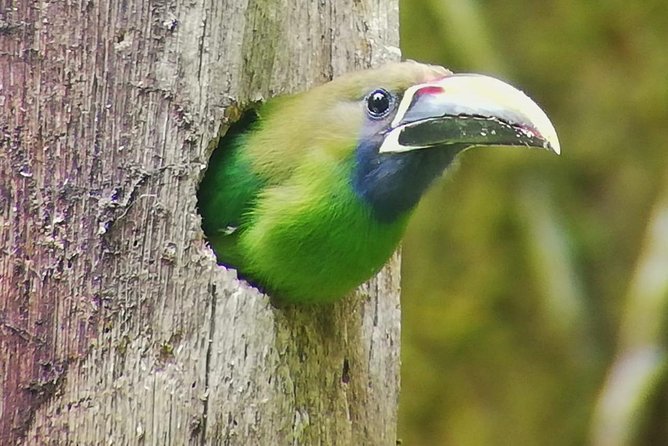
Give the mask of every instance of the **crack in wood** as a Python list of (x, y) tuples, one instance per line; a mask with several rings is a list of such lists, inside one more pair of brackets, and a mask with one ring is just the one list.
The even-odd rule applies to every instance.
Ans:
[(208, 445), (207, 435), (208, 435), (207, 431), (209, 411), (209, 394), (210, 390), (209, 386), (211, 369), (211, 358), (216, 325), (216, 312), (217, 288), (215, 284), (211, 284), (211, 295), (210, 314), (209, 325), (208, 342), (205, 359), (204, 382), (204, 395), (202, 416), (201, 429), (201, 445), (204, 446)]

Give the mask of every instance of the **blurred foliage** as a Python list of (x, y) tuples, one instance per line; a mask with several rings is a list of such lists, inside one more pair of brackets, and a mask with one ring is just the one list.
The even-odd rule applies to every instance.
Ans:
[[(664, 374), (668, 288), (653, 293), (659, 301), (637, 318), (627, 316), (642, 299), (631, 283), (660, 282), (668, 276), (668, 266), (648, 267), (649, 280), (640, 272), (644, 253), (656, 245), (647, 234), (658, 204), (668, 196), (668, 4), (664, 0), (584, 2), (557, 0), (552, 2), (443, 0), (401, 0), (401, 32), (403, 57), (444, 65), (455, 71), (472, 71), (492, 74), (522, 88), (547, 111), (559, 133), (563, 153), (560, 158), (536, 150), (471, 150), (422, 202), (404, 243), (403, 306), (403, 357), (400, 433), (404, 445), (579, 445), (668, 444), (668, 388)], [(614, 373), (624, 352), (617, 349), (645, 323), (658, 326), (648, 344), (659, 349), (650, 372), (653, 384), (626, 387), (645, 391), (635, 399), (622, 392), (622, 403), (612, 397), (616, 383), (634, 379)], [(617, 411), (633, 421), (632, 437), (605, 435), (606, 400), (621, 405), (626, 400), (638, 401), (643, 410)], [(655, 224), (655, 230), (668, 232), (668, 224)], [(652, 255), (668, 257), (668, 248)]]

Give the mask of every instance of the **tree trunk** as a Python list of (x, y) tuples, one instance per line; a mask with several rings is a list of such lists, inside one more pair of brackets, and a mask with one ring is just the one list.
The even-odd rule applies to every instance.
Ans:
[(347, 71), (398, 58), (398, 8), (396, 0), (230, 0), (195, 2), (179, 0), (90, 0), (47, 2), (0, 0), (0, 444), (77, 444), (369, 445), (395, 443), (399, 372), (399, 340), (398, 257), (355, 295), (327, 307), (275, 309), (264, 295), (236, 279), (236, 272), (218, 266), (205, 242), (196, 208), (196, 189), (212, 146), (230, 116), (249, 101), (307, 88)]

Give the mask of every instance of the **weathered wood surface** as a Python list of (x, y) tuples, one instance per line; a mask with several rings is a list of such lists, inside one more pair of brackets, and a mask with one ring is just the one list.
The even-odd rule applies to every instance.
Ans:
[(236, 280), (236, 273), (217, 266), (204, 241), (194, 195), (212, 141), (234, 104), (302, 89), (347, 71), (398, 58), (398, 8), (396, 0), (295, 1), (291, 0), (150, 1), (91, 0), (48, 2), (0, 0), (0, 444), (100, 444), (353, 445), (394, 444), (398, 393), (399, 339), (398, 258), (356, 296), (326, 308), (276, 310), (263, 295)]

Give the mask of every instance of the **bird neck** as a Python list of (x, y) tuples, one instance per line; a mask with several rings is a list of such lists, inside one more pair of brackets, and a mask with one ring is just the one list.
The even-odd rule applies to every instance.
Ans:
[(429, 186), (450, 165), (457, 154), (461, 151), (462, 147), (454, 146), (415, 150), (403, 153), (385, 154), (379, 154), (378, 149), (381, 141), (365, 140), (356, 150), (355, 161), (352, 183), (356, 194), (364, 200), (373, 208), (375, 217), (382, 222), (390, 222), (395, 220), (413, 209)]

